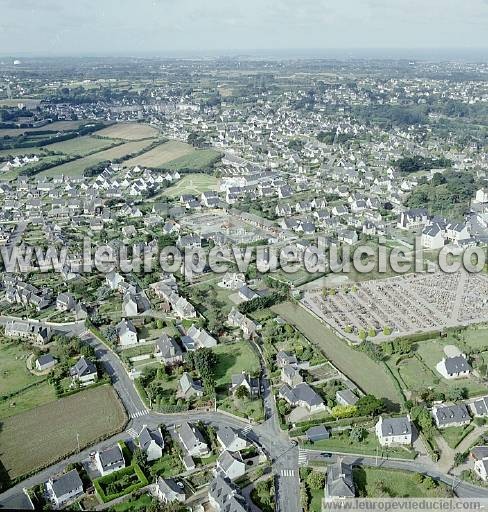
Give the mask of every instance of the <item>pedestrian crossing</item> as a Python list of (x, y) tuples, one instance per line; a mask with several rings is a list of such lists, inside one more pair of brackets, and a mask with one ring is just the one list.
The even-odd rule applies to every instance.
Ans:
[(127, 429), (127, 433), (134, 439), (138, 436), (137, 432), (132, 428), (128, 428), (130, 429)]
[(281, 476), (286, 477), (295, 477), (296, 475), (296, 474), (295, 470), (291, 469), (282, 469), (281, 472)]
[(307, 451), (302, 449), (303, 448), (299, 448), (298, 461), (298, 462), (300, 466), (304, 466), (308, 464), (308, 456)]
[(148, 411), (146, 410), (140, 410), (130, 414), (130, 419), (135, 419), (144, 416), (148, 414)]

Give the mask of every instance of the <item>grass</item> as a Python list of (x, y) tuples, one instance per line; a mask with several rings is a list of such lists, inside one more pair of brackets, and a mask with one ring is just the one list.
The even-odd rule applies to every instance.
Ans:
[(97, 136), (115, 139), (121, 139), (131, 141), (158, 137), (160, 133), (157, 129), (146, 124), (138, 123), (118, 123), (96, 132)]
[(144, 494), (136, 499), (131, 499), (125, 502), (117, 504), (111, 507), (111, 510), (118, 512), (126, 512), (130, 511), (130, 512), (142, 510), (143, 511), (147, 510), (153, 499), (148, 494)]
[(463, 439), (475, 429), (475, 425), (469, 425), (465, 427), (451, 427), (445, 428), (441, 430), (442, 437), (446, 440), (448, 446), (454, 449), (460, 444)]
[(189, 169), (203, 169), (210, 166), (212, 164), (219, 154), (216, 150), (209, 149), (203, 150), (194, 150), (194, 152), (184, 155), (169, 162), (163, 166), (166, 169), (172, 170)]
[(82, 176), (85, 169), (99, 163), (107, 160), (110, 161), (123, 158), (126, 156), (139, 151), (150, 145), (151, 141), (145, 140), (147, 141), (138, 141), (128, 142), (119, 146), (95, 153), (73, 161), (48, 169), (38, 174), (38, 176), (56, 176), (62, 174), (68, 176)]
[(165, 166), (165, 164), (173, 160), (196, 151), (191, 145), (178, 141), (172, 140), (161, 144), (145, 153), (142, 154), (126, 162), (126, 165), (130, 167), (138, 165), (143, 166), (156, 168)]
[(212, 176), (204, 174), (187, 174), (178, 183), (166, 189), (163, 193), (164, 196), (176, 198), (183, 194), (189, 194), (198, 195), (206, 191), (218, 189), (218, 179)]
[(341, 371), (349, 377), (359, 388), (380, 398), (385, 398), (390, 405), (402, 403), (402, 398), (398, 390), (394, 387), (393, 381), (380, 365), (361, 352), (354, 349), (349, 346), (316, 318), (302, 308), (291, 303), (283, 303), (271, 309), (288, 322), (293, 325), (307, 338), (321, 349), (329, 360)]
[(96, 152), (104, 150), (112, 146), (116, 142), (96, 138), (88, 135), (48, 145), (46, 149), (68, 155), (75, 155), (84, 156)]
[(0, 402), (0, 419), (4, 420), (6, 418), (20, 414), (53, 401), (56, 400), (56, 394), (53, 386), (46, 381), (44, 381), (18, 393), (15, 396)]
[(31, 351), (25, 349), (25, 344), (9, 342), (4, 339), (0, 344), (0, 359), (2, 363), (0, 373), (0, 396), (11, 394), (37, 382), (42, 381), (43, 377), (34, 376), (27, 368), (26, 364), (26, 360)]
[[(66, 132), (78, 129), (80, 126), (91, 123), (87, 121), (57, 121), (37, 128), (22, 128), (4, 129), (0, 129), (0, 139), (5, 136), (16, 137), (26, 132), (42, 132), (46, 131), (57, 132)], [(30, 148), (25, 148), (26, 152), (30, 150)]]
[[(437, 487), (433, 489), (429, 489), (424, 485), (416, 480), (416, 473), (407, 472), (398, 470), (363, 467), (353, 469), (353, 476), (356, 489), (360, 496), (369, 497), (378, 497), (378, 488), (381, 487), (383, 492), (392, 497), (414, 497), (418, 498), (439, 496), (436, 491)], [(445, 487), (443, 483), (438, 485)]]
[(152, 476), (161, 476), (166, 478), (171, 477), (176, 475), (182, 471), (182, 465), (180, 460), (175, 458), (175, 456), (171, 453), (165, 453), (162, 457), (153, 463), (150, 470)]
[(380, 445), (374, 433), (368, 432), (360, 443), (353, 441), (349, 438), (349, 431), (342, 433), (337, 433), (328, 439), (317, 441), (310, 445), (307, 443), (308, 448), (333, 452), (358, 454), (363, 455), (377, 455), (386, 458), (393, 458), (414, 459), (417, 454), (413, 451), (395, 447), (387, 448)]
[(126, 415), (112, 387), (107, 385), (87, 390), (3, 420), (0, 435), (0, 446), (1, 460), (12, 480), (51, 464), (77, 450), (76, 434), (79, 434), (80, 447), (84, 448), (100, 439), (120, 431), (125, 425)]
[(222, 344), (212, 348), (212, 351), (217, 355), (218, 359), (216, 370), (216, 384), (221, 385), (230, 384), (232, 375), (241, 373), (243, 371), (252, 373), (260, 369), (259, 361), (257, 356), (252, 349), (248, 340), (236, 343), (228, 344)]

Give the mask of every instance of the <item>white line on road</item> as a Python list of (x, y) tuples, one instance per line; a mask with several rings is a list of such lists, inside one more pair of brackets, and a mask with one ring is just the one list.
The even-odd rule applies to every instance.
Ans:
[(294, 477), (295, 475), (295, 470), (291, 469), (285, 469), (281, 470), (281, 476), (286, 477)]
[(130, 414), (130, 418), (133, 419), (141, 417), (148, 414), (148, 411), (146, 410), (141, 410), (134, 413)]

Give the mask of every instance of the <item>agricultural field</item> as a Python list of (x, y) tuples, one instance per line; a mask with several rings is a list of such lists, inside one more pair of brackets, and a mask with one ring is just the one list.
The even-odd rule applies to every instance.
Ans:
[[(66, 132), (78, 129), (81, 125), (89, 124), (89, 121), (56, 121), (37, 128), (20, 128), (4, 129), (0, 129), (0, 139), (6, 136), (16, 137), (25, 133), (26, 132), (33, 132), (31, 133), (48, 131), (55, 132)], [(31, 148), (27, 148), (26, 151), (30, 149)]]
[(218, 153), (213, 150), (203, 150), (195, 149), (190, 145), (183, 142), (173, 140), (164, 143), (139, 156), (127, 161), (124, 165), (131, 167), (137, 165), (152, 168), (161, 168), (173, 170), (188, 168), (200, 169), (208, 166), (217, 155)]
[(157, 138), (160, 134), (159, 130), (147, 124), (135, 123), (120, 123), (109, 126), (100, 131), (96, 132), (97, 136), (113, 139), (120, 139), (129, 141), (133, 141), (151, 138)]
[(218, 356), (218, 361), (216, 371), (216, 381), (217, 385), (221, 385), (230, 384), (232, 375), (240, 373), (244, 371), (252, 373), (260, 369), (259, 361), (249, 342), (243, 341), (238, 343), (226, 344), (221, 344), (211, 349)]
[(128, 142), (119, 146), (92, 154), (85, 157), (48, 169), (38, 174), (38, 176), (46, 176), (50, 177), (62, 174), (69, 176), (82, 176), (85, 169), (104, 161), (109, 160), (119, 159), (136, 152), (140, 151), (151, 144), (151, 141), (146, 140), (142, 141), (138, 141)]
[(117, 143), (113, 141), (102, 139), (87, 135), (87, 136), (78, 137), (74, 139), (51, 144), (45, 147), (45, 149), (69, 155), (74, 155), (85, 156), (89, 154), (104, 150), (109, 148)]
[(283, 303), (271, 309), (289, 323), (297, 328), (303, 335), (320, 348), (331, 362), (360, 388), (367, 393), (371, 393), (380, 398), (384, 398), (393, 405), (401, 403), (402, 398), (393, 381), (382, 366), (371, 359), (365, 354), (352, 348), (344, 341), (339, 338), (328, 328), (316, 318), (302, 308), (290, 303)]
[(212, 176), (205, 174), (187, 174), (177, 183), (163, 191), (163, 195), (167, 197), (176, 198), (183, 194), (189, 194), (198, 195), (206, 191), (218, 189), (218, 179)]
[(12, 480), (66, 456), (77, 449), (76, 433), (78, 433), (81, 448), (88, 446), (100, 438), (120, 431), (125, 425), (126, 415), (112, 387), (104, 385), (78, 393), (3, 420), (0, 435), (0, 445), (1, 461)]

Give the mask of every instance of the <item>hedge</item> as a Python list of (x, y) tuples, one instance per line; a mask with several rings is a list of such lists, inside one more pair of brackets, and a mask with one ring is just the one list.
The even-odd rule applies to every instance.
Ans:
[[(137, 464), (135, 464), (105, 476), (99, 478), (93, 481), (94, 486), (97, 493), (101, 500), (106, 503), (126, 495), (148, 485), (148, 481), (141, 469)], [(117, 481), (120, 477), (134, 473), (140, 482), (130, 485), (121, 492), (109, 495), (106, 495), (101, 486), (101, 484), (109, 484)]]

